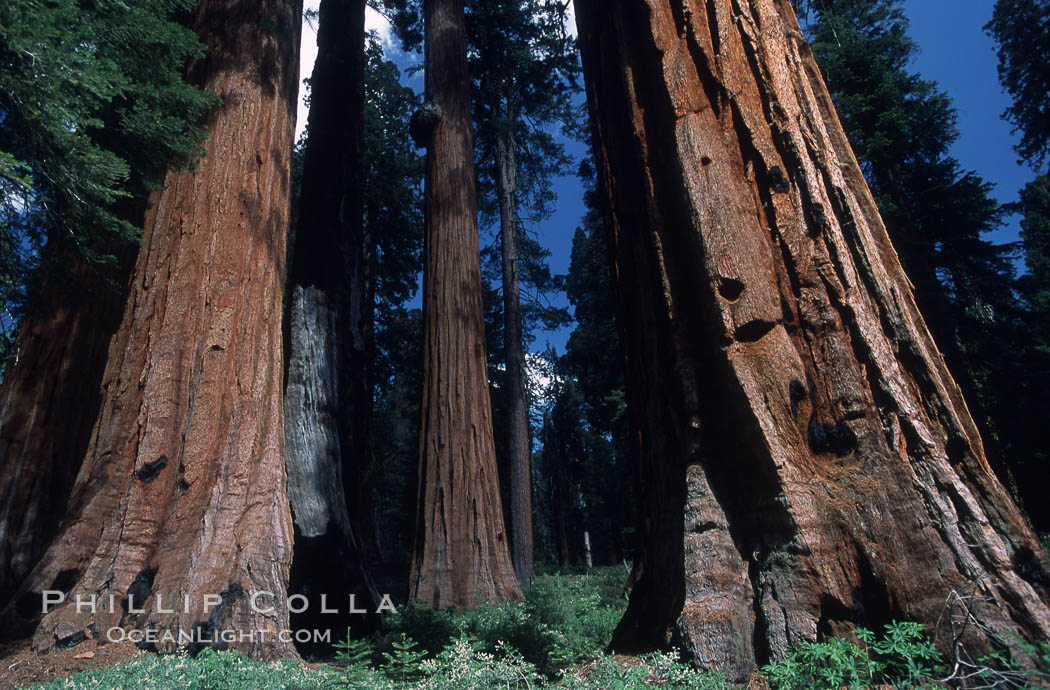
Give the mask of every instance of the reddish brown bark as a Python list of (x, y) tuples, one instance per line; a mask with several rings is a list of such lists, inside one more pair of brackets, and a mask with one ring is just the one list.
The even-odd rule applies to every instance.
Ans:
[[(700, 663), (742, 679), (758, 661), (782, 657), (790, 644), (863, 624), (877, 627), (893, 618), (944, 624), (936, 631), (947, 648), (945, 603), (951, 593), (984, 597), (970, 601), (974, 616), (987, 630), (1045, 640), (1050, 633), (1048, 558), (989, 468), (978, 432), (933, 343), (787, 0), (577, 0), (576, 8), (620, 308), (630, 401), (637, 438), (644, 549), (627, 613), (613, 643), (618, 650), (677, 642)], [(990, 634), (972, 625), (962, 641), (980, 645)]]
[[(203, 0), (197, 7), (193, 22), (208, 48), (208, 57), (191, 68), (191, 79), (223, 97), (223, 106), (211, 114), (205, 158), (194, 172), (169, 173), (151, 205), (122, 323), (111, 344), (103, 381), (103, 401), (86, 457), (73, 489), (67, 523), (22, 587), (23, 594), (7, 618), (34, 613), (34, 594), (46, 589), (69, 590), (69, 599), (41, 619), (32, 642), (39, 651), (87, 637), (106, 638), (111, 626), (156, 630), (158, 649), (174, 649), (181, 634), (205, 638), (222, 629), (253, 633), (250, 639), (235, 638), (229, 645), (259, 658), (295, 653), (276, 633), (289, 625), (285, 595), (291, 552), (291, 529), (283, 467), (281, 308), (288, 209), (290, 159), (297, 93), (300, 4), (290, 0)], [(74, 606), (77, 598), (100, 601), (95, 611)], [(250, 607), (250, 597), (264, 591), (267, 595)], [(221, 604), (209, 606), (209, 596), (221, 596)], [(132, 595), (137, 613), (124, 608)]]
[[(103, 274), (80, 259), (56, 257), (62, 252), (51, 245), (45, 251), (52, 263), (43, 270), (61, 273), (61, 277), (44, 274), (33, 308), (22, 325), (17, 345), (17, 360), (5, 376), (0, 393), (0, 553), (0, 604), (1, 608), (45, 550), (58, 529), (99, 410), (99, 392), (109, 341), (119, 323), (127, 290), (108, 285)], [(126, 272), (118, 281), (126, 281)]]
[(509, 554), (503, 520), (492, 429), (492, 412), (487, 388), (480, 264), (477, 230), (477, 208), (463, 10), (463, 0), (426, 0), (424, 4), (426, 92), (431, 121), (417, 117), (416, 128), (429, 127), (425, 198), (424, 303), (424, 377), (417, 522), (409, 595), (435, 608), (472, 605), (479, 600), (522, 599)]

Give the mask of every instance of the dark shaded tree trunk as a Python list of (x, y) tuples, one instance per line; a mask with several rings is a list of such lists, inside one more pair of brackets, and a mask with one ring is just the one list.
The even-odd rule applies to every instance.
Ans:
[(292, 616), (296, 628), (330, 628), (340, 639), (351, 622), (375, 625), (374, 615), (361, 621), (342, 615), (322, 614), (322, 595), (330, 602), (345, 601), (347, 594), (356, 594), (356, 604), (374, 613), (379, 599), (367, 573), (353, 516), (364, 493), (358, 490), (369, 455), (368, 422), (371, 415), (371, 394), (368, 377), (371, 335), (369, 268), (370, 247), (364, 235), (363, 208), (364, 5), (362, 0), (323, 0), (319, 9), (318, 54), (311, 79), (311, 100), (299, 211), (289, 282), (288, 366), (284, 405), (288, 486), (296, 537), (290, 591), (308, 596), (310, 604), (304, 613)]
[[(47, 260), (32, 310), (23, 323), (17, 345), (18, 358), (4, 379), (0, 394), (0, 608), (4, 605), (50, 543), (58, 529), (97, 417), (101, 398), (99, 393), (109, 340), (118, 327), (126, 294), (126, 282), (132, 260), (110, 273), (118, 288), (107, 284), (106, 274), (59, 249), (54, 241), (44, 250)], [(61, 277), (48, 273), (62, 271)]]
[[(158, 649), (175, 649), (184, 634), (204, 638), (223, 630), (251, 632), (250, 639), (235, 638), (229, 645), (260, 659), (295, 654), (277, 633), (289, 627), (285, 594), (291, 558), (292, 529), (285, 486), (281, 373), (281, 306), (288, 213), (290, 163), (297, 91), (300, 2), (280, 0), (245, 3), (235, 0), (203, 0), (191, 21), (209, 49), (206, 58), (190, 67), (191, 80), (220, 94), (224, 104), (210, 116), (205, 158), (194, 172), (169, 173), (146, 215), (143, 238), (122, 323), (110, 345), (104, 376), (101, 410), (72, 493), (64, 527), (20, 590), (22, 594), (3, 616), (10, 630), (25, 613), (31, 623), (40, 618), (40, 590), (62, 589), (70, 596), (40, 620), (32, 643), (38, 651), (74, 643), (85, 636), (105, 639), (113, 626), (156, 630)], [(74, 604), (98, 600), (95, 611)]]
[[(897, 618), (947, 626), (946, 603), (953, 592), (964, 598), (977, 622), (958, 642), (979, 645), (992, 633), (1046, 640), (1050, 630), (1048, 558), (990, 469), (969, 411), (933, 343), (787, 0), (613, 0), (576, 0), (577, 16), (623, 331), (630, 407), (638, 441), (642, 544), (629, 608), (612, 642), (617, 651), (678, 643), (702, 666), (721, 668), (736, 680), (748, 676), (757, 661), (783, 657), (791, 643)], [(939, 641), (946, 650), (956, 641), (939, 628)]]
[(501, 505), (487, 381), (472, 134), (462, 0), (424, 0), (426, 92), (427, 105), (414, 119), (428, 141), (426, 169), (424, 276), (424, 378), (416, 535), (410, 577), (410, 596), (435, 608), (473, 605), (478, 600), (522, 599), (509, 553)]
[[(522, 335), (517, 238), (518, 225), (516, 196), (517, 192), (514, 132), (507, 132), (497, 142), (496, 155), (499, 174), (497, 183), (500, 217), (504, 311), (504, 342), (506, 366), (508, 437), (511, 549), (512, 561), (520, 584), (524, 585), (534, 581), (531, 491), (530, 451), (526, 382), (526, 366)], [(507, 120), (514, 123), (514, 116), (509, 116)]]
[(570, 548), (570, 491), (566, 465), (553, 418), (551, 412), (544, 415), (543, 436), (543, 458), (545, 467), (551, 482), (551, 514), (553, 525), (552, 533), (559, 567), (563, 569), (568, 568), (572, 563), (572, 556)]

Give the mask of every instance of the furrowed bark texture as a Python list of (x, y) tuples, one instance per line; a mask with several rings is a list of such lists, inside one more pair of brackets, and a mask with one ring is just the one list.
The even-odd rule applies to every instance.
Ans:
[(514, 135), (511, 131), (500, 138), (497, 144), (497, 165), (499, 172), (497, 190), (499, 199), (504, 309), (504, 339), (509, 430), (508, 439), (511, 546), (512, 559), (519, 582), (526, 585), (534, 580), (529, 429), (527, 403), (525, 358), (522, 337), (520, 295), (518, 267), (517, 230), (518, 223), (516, 198), (517, 184)]
[(523, 599), (507, 548), (493, 439), (491, 406), (487, 387), (475, 180), (462, 0), (426, 0), (424, 4), (426, 87), (426, 100), (437, 108), (438, 117), (430, 137), (426, 164), (424, 278), (424, 373), (417, 523), (410, 579), (410, 596), (435, 608), (471, 605), (481, 600)]
[[(99, 392), (109, 341), (119, 324), (127, 291), (106, 285), (102, 275), (79, 258), (70, 258), (69, 274), (62, 281), (46, 278), (39, 292), (37, 306), (23, 323), (18, 342), (18, 359), (5, 376), (0, 393), (0, 608), (5, 605), (57, 533), (76, 476), (84, 456), (99, 409)], [(116, 282), (125, 283), (129, 273), (126, 269)], [(51, 244), (46, 251), (58, 253)]]
[[(607, 197), (608, 224), (626, 353), (630, 404), (637, 433), (644, 544), (630, 605), (612, 644), (619, 650), (677, 642), (703, 666), (721, 668), (739, 680), (759, 661), (783, 657), (790, 643), (900, 618), (941, 624), (938, 641), (948, 647), (946, 601), (952, 591), (970, 599), (973, 614), (990, 632), (1048, 639), (1047, 556), (990, 470), (968, 410), (928, 333), (794, 14), (786, 0), (577, 0), (576, 7), (601, 182)], [(971, 624), (963, 641), (985, 643), (989, 634)]]
[(367, 426), (372, 409), (368, 377), (369, 310), (364, 307), (371, 294), (367, 278), (368, 251), (363, 231), (362, 167), (364, 88), (364, 0), (324, 0), (319, 7), (318, 54), (311, 79), (311, 103), (299, 215), (289, 281), (288, 367), (284, 406), (288, 491), (296, 534), (291, 590), (311, 599), (306, 612), (292, 617), (296, 628), (333, 630), (341, 638), (350, 623), (378, 621), (321, 614), (321, 596), (326, 594), (329, 602), (342, 601), (353, 592), (357, 605), (374, 612), (379, 600), (369, 578), (350, 514), (357, 498), (368, 447)]
[[(156, 630), (158, 649), (175, 649), (180, 633), (206, 639), (223, 629), (254, 633), (250, 640), (237, 639), (229, 645), (260, 659), (295, 654), (290, 643), (280, 642), (276, 632), (289, 626), (285, 595), (291, 558), (291, 523), (285, 487), (282, 408), (281, 306), (288, 210), (290, 162), (298, 78), (297, 52), (301, 6), (295, 0), (205, 0), (198, 5), (193, 23), (208, 47), (208, 58), (190, 67), (191, 79), (223, 97), (223, 106), (211, 115), (205, 157), (195, 172), (170, 173), (151, 203), (122, 324), (110, 345), (100, 414), (73, 490), (66, 525), (27, 580), (8, 621), (26, 613), (39, 618), (39, 590), (58, 589), (69, 592), (69, 599), (40, 619), (32, 644), (38, 650), (74, 644), (85, 636), (105, 638), (111, 626)], [(95, 611), (75, 607), (76, 598), (99, 601)], [(253, 611), (250, 597), (264, 594)]]

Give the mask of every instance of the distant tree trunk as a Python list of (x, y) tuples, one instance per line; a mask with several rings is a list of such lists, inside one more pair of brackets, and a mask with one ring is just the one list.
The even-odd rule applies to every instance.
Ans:
[(371, 413), (371, 393), (368, 380), (371, 311), (365, 308), (372, 295), (368, 278), (369, 247), (364, 236), (363, 210), (364, 0), (322, 0), (319, 9), (318, 54), (311, 79), (311, 100), (299, 211), (289, 282), (288, 367), (284, 406), (288, 489), (296, 535), (290, 591), (308, 596), (311, 604), (304, 613), (292, 616), (297, 628), (328, 628), (343, 636), (351, 618), (321, 614), (321, 596), (341, 602), (352, 592), (358, 605), (374, 612), (379, 600), (367, 574), (353, 514), (361, 498), (358, 489), (368, 454), (368, 423)]
[(462, 0), (424, 0), (427, 117), (416, 116), (417, 127), (430, 127), (426, 162), (424, 280), (424, 372), (417, 522), (410, 583), (410, 596), (435, 608), (473, 605), (479, 597), (490, 600), (522, 599), (505, 536), (492, 429), (492, 416), (487, 384), (472, 134)]
[[(205, 157), (196, 171), (168, 174), (145, 217), (144, 234), (123, 319), (109, 349), (100, 414), (72, 494), (64, 528), (20, 589), (22, 594), (5, 613), (6, 624), (14, 626), (20, 614), (39, 619), (41, 589), (68, 590), (67, 602), (51, 610), (38, 624), (32, 645), (38, 650), (74, 644), (85, 636), (105, 639), (112, 626), (156, 630), (160, 649), (175, 649), (180, 633), (206, 639), (223, 629), (252, 633), (250, 640), (238, 637), (229, 645), (260, 659), (295, 653), (276, 633), (289, 626), (285, 594), (291, 558), (292, 529), (285, 486), (282, 400), (281, 306), (288, 213), (289, 177), (297, 91), (300, 4), (294, 1), (266, 0), (248, 5), (232, 0), (204, 0), (191, 20), (208, 48), (207, 57), (190, 67), (190, 79), (222, 96), (224, 105), (211, 115)], [(75, 602), (100, 601), (94, 613)]]
[[(112, 272), (89, 266), (85, 260), (59, 248), (59, 243), (53, 239), (44, 250), (45, 260), (40, 286), (32, 300), (33, 308), (22, 323), (17, 345), (17, 361), (9, 370), (0, 389), (0, 607), (4, 606), (55, 536), (65, 512), (71, 489), (84, 456), (100, 406), (100, 388), (109, 341), (120, 323), (131, 260)], [(107, 274), (121, 287), (107, 286)]]
[[(504, 309), (504, 339), (509, 430), (508, 438), (511, 544), (511, 555), (519, 583), (528, 584), (534, 580), (529, 427), (528, 420), (525, 358), (522, 337), (517, 239), (517, 180), (513, 131), (501, 135), (497, 143), (496, 154), (498, 171), (497, 192), (499, 198)], [(507, 118), (508, 122), (515, 122), (512, 115)]]
[(551, 478), (551, 512), (553, 520), (553, 532), (559, 568), (565, 569), (571, 565), (569, 529), (570, 514), (569, 493), (569, 484), (565, 463), (552, 415), (548, 412), (544, 418), (543, 433), (543, 457), (546, 470)]
[[(993, 632), (1046, 640), (1050, 630), (1048, 558), (988, 466), (975, 426), (928, 333), (805, 40), (787, 0), (577, 0), (576, 9), (623, 330), (629, 397), (640, 457), (641, 553), (629, 608), (613, 639), (616, 650), (678, 644), (704, 666), (721, 668), (736, 680), (747, 676), (757, 661), (783, 657), (791, 643), (896, 618), (942, 624), (940, 643), (947, 648), (945, 602), (953, 591), (969, 600), (972, 614)], [(970, 625), (963, 643), (987, 642), (985, 631)]]

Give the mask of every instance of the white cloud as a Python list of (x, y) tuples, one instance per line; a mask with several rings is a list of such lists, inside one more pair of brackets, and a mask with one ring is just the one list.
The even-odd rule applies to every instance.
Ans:
[(541, 354), (527, 352), (525, 356), (526, 362), (526, 376), (528, 380), (528, 386), (531, 392), (534, 411), (538, 412), (553, 400), (553, 388), (554, 380), (552, 363)]
[(394, 42), (392, 25), (383, 15), (370, 7), (366, 7), (365, 24), (366, 32), (375, 31), (378, 35), (382, 46), (385, 52), (389, 53), (393, 49), (400, 47)]

